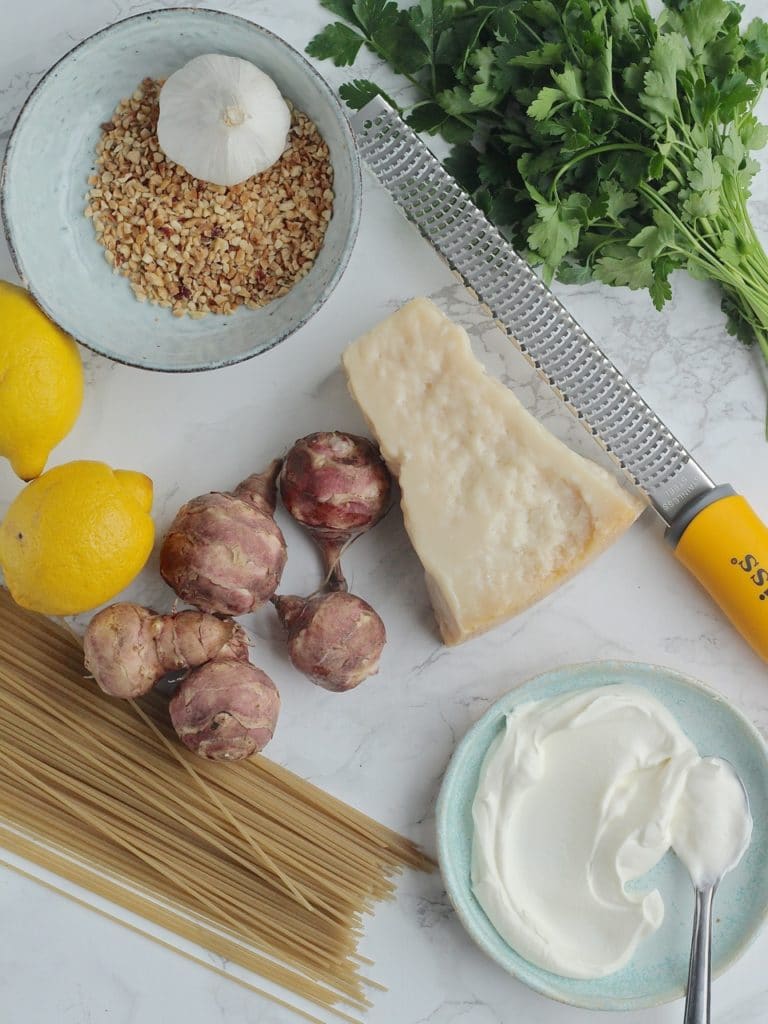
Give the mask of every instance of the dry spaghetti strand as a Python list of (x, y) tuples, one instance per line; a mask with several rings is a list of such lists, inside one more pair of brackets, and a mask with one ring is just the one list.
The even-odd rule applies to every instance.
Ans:
[[(361, 975), (360, 966), (371, 962), (357, 952), (364, 913), (394, 892), (393, 877), (406, 866), (430, 871), (434, 864), (414, 844), (264, 757), (226, 766), (199, 760), (178, 745), (168, 730), (166, 703), (153, 693), (139, 703), (111, 700), (85, 678), (80, 645), (59, 626), (17, 607), (0, 587), (0, 845), (148, 921), (251, 972), (344, 1021), (355, 1022), (342, 1004), (360, 1012), (370, 1005), (365, 988), (382, 987)], [(219, 972), (316, 1022), (319, 1018), (225, 971)], [(137, 925), (128, 925), (164, 945), (167, 941)], [(210, 968), (207, 960), (181, 949), (180, 953)]]

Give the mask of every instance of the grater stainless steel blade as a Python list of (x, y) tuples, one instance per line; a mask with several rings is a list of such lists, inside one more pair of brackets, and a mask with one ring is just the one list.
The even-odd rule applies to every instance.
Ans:
[(405, 213), (502, 328), (577, 417), (645, 493), (668, 526), (672, 524), (686, 505), (711, 491), (715, 485), (631, 385), (452, 178), (428, 148), (380, 96), (373, 99), (353, 118), (352, 125), (365, 161)]
[(351, 120), (362, 156), (408, 217), (572, 411), (643, 491), (667, 526), (666, 535), (677, 557), (693, 574), (757, 652), (768, 661), (768, 530), (746, 501), (726, 484), (717, 487), (637, 392), (445, 170), (423, 142), (382, 98), (376, 97)]

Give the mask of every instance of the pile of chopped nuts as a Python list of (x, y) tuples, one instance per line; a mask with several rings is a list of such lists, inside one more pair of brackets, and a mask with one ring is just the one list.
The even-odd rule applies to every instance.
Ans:
[(322, 245), (333, 206), (333, 178), (328, 149), (312, 120), (294, 108), (287, 146), (279, 160), (266, 171), (232, 187), (216, 186), (192, 177), (178, 165), (166, 159), (158, 144), (156, 129), (161, 81), (146, 79), (131, 97), (120, 102), (110, 122), (102, 125), (95, 172), (90, 178), (86, 216), (92, 219), (109, 265), (129, 279), (136, 297), (171, 309), (175, 316), (201, 317), (210, 312), (229, 314), (241, 305), (256, 309), (287, 293), (311, 268)]

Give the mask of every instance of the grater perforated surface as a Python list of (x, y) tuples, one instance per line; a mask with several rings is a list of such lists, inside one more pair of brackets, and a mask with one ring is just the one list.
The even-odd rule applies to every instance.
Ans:
[(631, 385), (452, 178), (427, 147), (382, 98), (378, 96), (354, 116), (352, 124), (363, 158), (411, 221), (468, 287), (588, 430), (599, 440), (635, 484), (643, 489), (660, 515), (669, 523), (687, 502), (713, 488), (713, 483)]

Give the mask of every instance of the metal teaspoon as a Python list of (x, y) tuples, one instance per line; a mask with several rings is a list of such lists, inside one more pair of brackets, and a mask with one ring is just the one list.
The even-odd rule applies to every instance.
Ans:
[[(695, 909), (684, 1015), (684, 1024), (710, 1024), (711, 970), (712, 908), (717, 887), (723, 876), (738, 864), (744, 851), (742, 848), (737, 858), (723, 869), (717, 877), (695, 885)], [(718, 758), (727, 764), (741, 788), (747, 813), (750, 814), (749, 799), (742, 780), (731, 764), (724, 759)]]

